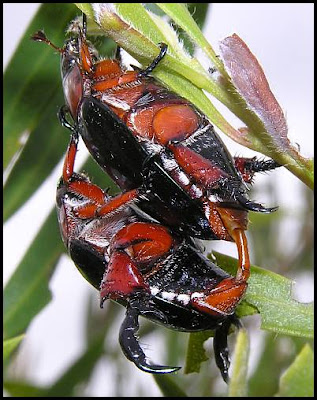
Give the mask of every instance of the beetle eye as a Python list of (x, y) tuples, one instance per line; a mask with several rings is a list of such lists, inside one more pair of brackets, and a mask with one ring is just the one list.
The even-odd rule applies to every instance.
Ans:
[[(76, 119), (76, 115), (77, 107), (82, 97), (83, 93), (83, 84), (81, 72), (79, 67), (77, 63), (74, 58), (71, 58), (68, 63), (66, 59), (62, 64), (63, 82), (63, 87), (65, 99), (68, 106), (74, 119)], [(65, 64), (65, 69), (63, 68)]]

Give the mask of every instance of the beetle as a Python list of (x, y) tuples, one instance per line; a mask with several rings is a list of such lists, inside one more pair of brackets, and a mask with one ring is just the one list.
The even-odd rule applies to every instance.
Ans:
[(59, 224), (62, 238), (70, 256), (83, 276), (100, 292), (100, 306), (109, 298), (126, 307), (126, 315), (120, 330), (119, 341), (123, 351), (127, 358), (143, 371), (151, 373), (169, 373), (177, 371), (179, 367), (155, 365), (148, 362), (136, 336), (139, 326), (138, 317), (142, 316), (171, 329), (192, 332), (210, 329), (215, 330), (214, 345), (215, 359), (224, 380), (228, 382), (229, 357), (227, 339), (230, 326), (234, 323), (239, 329), (240, 323), (234, 312), (247, 287), (247, 279), (240, 269), (235, 277), (226, 273), (203, 255), (190, 237), (182, 236), (154, 220), (140, 215), (127, 205), (118, 209), (113, 209), (111, 196), (105, 191), (91, 182), (87, 175), (75, 173), (74, 168), (78, 142), (78, 133), (72, 126), (68, 125), (72, 132), (64, 163), (62, 176), (57, 188), (56, 201)]
[(208, 120), (195, 106), (171, 91), (149, 75), (156, 68), (167, 52), (167, 46), (161, 43), (159, 54), (146, 69), (126, 70), (122, 65), (118, 51), (115, 59), (96, 60), (96, 52), (86, 39), (86, 19), (84, 15), (82, 29), (78, 24), (78, 36), (67, 40), (63, 48), (59, 48), (52, 44), (41, 30), (31, 38), (47, 43), (61, 53), (61, 69), (64, 93), (67, 107), (77, 129), (94, 159), (124, 191), (111, 201), (114, 209), (134, 202), (145, 213), (182, 234), (202, 239), (235, 241), (238, 249), (239, 269), (246, 280), (250, 263), (246, 234), (249, 211), (268, 213), (275, 211), (277, 207), (267, 208), (248, 199), (246, 190), (255, 173), (271, 170), (279, 166), (274, 160), (261, 160), (232, 157)]

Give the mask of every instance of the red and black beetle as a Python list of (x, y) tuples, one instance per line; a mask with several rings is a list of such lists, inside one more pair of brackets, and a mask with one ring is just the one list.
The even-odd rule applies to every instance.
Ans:
[[(251, 183), (254, 173), (272, 169), (278, 166), (273, 160), (261, 161), (256, 159), (232, 158), (208, 119), (192, 104), (169, 90), (149, 75), (165, 55), (168, 47), (162, 43), (158, 57), (144, 70), (135, 69), (131, 71), (124, 69), (119, 58), (96, 61), (95, 52), (86, 41), (85, 21), (83, 30), (78, 26), (78, 37), (68, 40), (61, 50), (53, 45), (40, 30), (32, 38), (48, 43), (62, 54), (62, 74), (66, 108), (74, 120), (73, 127), (66, 120), (64, 107), (61, 113), (62, 123), (73, 131), (73, 138), (67, 154), (63, 176), (57, 196), (61, 229), (66, 244), (75, 263), (96, 287), (101, 283), (102, 298), (112, 298), (127, 305), (127, 316), (120, 334), (120, 341), (126, 355), (142, 369), (151, 372), (172, 372), (173, 368), (157, 367), (149, 365), (134, 335), (138, 328), (137, 315), (143, 315), (175, 329), (186, 330), (216, 329), (215, 351), (217, 363), (226, 381), (228, 376), (227, 370), (228, 358), (225, 339), (231, 322), (238, 323), (234, 315), (235, 308), (245, 292), (250, 271), (250, 265), (246, 235), (248, 210), (269, 213), (277, 208), (267, 208), (248, 199), (246, 193), (246, 183)], [(105, 193), (82, 176), (72, 173), (78, 133), (80, 134), (92, 156), (124, 192), (113, 198), (107, 197)], [(190, 237), (235, 241), (238, 249), (239, 261), (236, 278), (230, 277), (201, 255)], [(145, 265), (134, 248), (157, 244), (162, 229), (171, 242), (163, 254), (153, 251)], [(110, 245), (107, 238), (113, 228), (120, 238)], [(130, 203), (135, 203), (147, 216), (129, 208)], [(157, 233), (150, 240), (145, 239), (154, 225)], [(129, 229), (142, 223), (144, 228), (128, 234)], [(165, 286), (158, 286), (163, 281)]]
[(146, 357), (138, 342), (136, 335), (139, 327), (138, 319), (140, 315), (175, 330), (188, 331), (215, 330), (214, 344), (215, 358), (224, 380), (228, 381), (229, 361), (227, 343), (227, 336), (232, 323), (239, 327), (240, 323), (234, 312), (247, 287), (246, 279), (240, 277), (246, 275), (239, 269), (236, 277), (232, 277), (203, 256), (189, 237), (182, 237), (165, 226), (138, 214), (128, 206), (123, 207), (114, 211), (111, 205), (111, 197), (82, 174), (74, 173), (74, 166), (77, 149), (78, 135), (74, 129), (66, 155), (62, 176), (58, 186), (56, 199), (60, 229), (65, 245), (72, 259), (86, 279), (100, 291), (101, 306), (109, 298), (118, 302), (126, 307), (126, 315), (120, 330), (119, 339), (124, 354), (142, 370), (151, 373), (168, 373), (176, 371), (179, 367), (153, 365), (147, 362)]
[(78, 27), (78, 37), (68, 40), (63, 48), (59, 49), (51, 43), (41, 31), (34, 34), (33, 39), (46, 42), (59, 51), (62, 56), (61, 66), (65, 101), (77, 128), (93, 158), (125, 192), (112, 200), (112, 207), (116, 208), (132, 202), (137, 202), (139, 208), (155, 219), (184, 235), (205, 239), (217, 239), (236, 242), (239, 256), (239, 266), (243, 279), (247, 279), (250, 265), (246, 235), (248, 211), (270, 213), (277, 208), (267, 208), (248, 199), (246, 183), (250, 183), (255, 172), (266, 171), (279, 166), (273, 160), (261, 161), (256, 159), (232, 158), (208, 119), (193, 105), (165, 87), (149, 75), (165, 55), (168, 47), (162, 43), (158, 57), (145, 69), (126, 70), (121, 64), (120, 58), (96, 61), (95, 52), (86, 40), (85, 18), (82, 28)]

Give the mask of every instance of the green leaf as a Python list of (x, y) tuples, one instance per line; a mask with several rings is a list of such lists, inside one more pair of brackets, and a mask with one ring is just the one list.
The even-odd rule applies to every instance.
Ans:
[(17, 347), (25, 336), (24, 334), (20, 335), (19, 335), (3, 341), (3, 359), (4, 363), (8, 361), (9, 358), (12, 353)]
[(164, 397), (187, 397), (186, 393), (175, 383), (175, 378), (174, 380), (172, 376), (157, 374), (153, 375), (153, 376)]
[(306, 344), (296, 358), (290, 367), (283, 374), (280, 379), (280, 385), (278, 393), (277, 392), (276, 397), (314, 397), (314, 357), (313, 352), (310, 346)]
[(209, 3), (187, 3), (188, 10), (190, 14), (195, 21), (199, 28), (202, 29), (204, 26), (206, 21), (208, 10), (212, 9), (212, 5)]
[[(44, 27), (51, 40), (58, 45), (63, 45), (66, 26), (75, 15), (76, 9), (72, 4), (47, 4), (42, 5), (29, 26), (9, 64), (4, 74), (4, 130), (3, 134), (4, 158), (4, 167), (8, 166), (13, 157), (21, 148), (20, 137), (26, 131), (33, 131), (37, 126), (45, 111), (49, 106), (55, 115), (59, 104), (53, 104), (52, 99), (58, 90), (60, 92), (61, 85), (59, 73), (59, 58), (52, 49), (43, 44), (38, 44), (30, 40), (30, 36), (35, 32)], [(41, 134), (45, 137), (51, 134), (46, 128)]]
[(191, 15), (186, 5), (182, 3), (156, 3), (160, 8), (176, 22), (188, 35), (192, 40), (192, 41), (202, 48), (210, 58), (215, 67), (224, 74), (226, 74), (222, 63), (202, 33), (200, 28)]
[[(34, 53), (33, 59), (38, 61), (22, 66), (18, 63), (25, 55), (25, 47), (19, 46), (6, 72), (8, 91), (5, 95), (10, 101), (10, 96), (9, 89), (21, 75), (21, 68), (23, 68), (23, 76), (25, 83), (23, 90), (23, 96), (17, 96), (15, 100), (18, 109), (27, 102), (36, 103), (42, 107), (40, 113), (35, 106), (28, 110), (28, 117), (34, 116), (34, 126), (25, 145), (20, 148), (21, 153), (14, 165), (4, 186), (4, 220), (8, 219), (38, 188), (60, 160), (66, 148), (69, 138), (69, 132), (58, 122), (57, 113), (60, 107), (64, 102), (60, 70), (60, 56), (55, 51), (45, 44), (36, 42), (30, 40), (30, 32), (33, 33), (44, 26), (50, 39), (58, 45), (63, 45), (65, 38), (64, 28), (78, 10), (74, 6), (64, 5), (63, 12), (69, 17), (65, 20), (59, 18), (54, 30), (50, 24), (46, 24), (46, 18), (53, 6), (52, 17), (60, 6), (45, 4), (42, 6), (22, 39), (21, 43), (31, 46)], [(103, 47), (103, 55), (111, 56), (113, 49), (113, 45), (108, 39)], [(12, 134), (12, 125), (14, 121), (10, 120), (5, 131), (5, 138)], [(53, 35), (56, 30), (60, 35)], [(7, 154), (7, 147), (4, 153)], [(45, 95), (49, 93), (49, 98)]]
[(60, 236), (55, 209), (53, 209), (49, 216), (28, 250), (25, 256), (19, 265), (4, 289), (4, 338), (10, 338), (22, 334), (26, 329), (32, 320), (43, 308), (51, 300), (51, 293), (48, 287), (48, 284), (57, 262), (64, 249)]
[[(196, 23), (201, 30), (204, 25), (207, 15), (208, 9), (210, 5), (209, 3), (187, 3), (188, 10), (194, 19)], [(178, 26), (175, 26), (179, 38), (185, 48), (190, 55), (193, 56), (195, 50), (195, 46), (192, 40), (182, 28)], [(157, 15), (161, 17), (167, 15), (157, 4), (153, 3), (146, 3), (145, 6), (148, 10), (153, 12)]]
[(248, 335), (246, 330), (242, 328), (239, 331), (237, 336), (232, 367), (232, 371), (229, 384), (228, 393), (228, 397), (247, 397), (248, 390), (247, 379), (248, 364), (249, 352), (249, 342)]
[(46, 389), (29, 384), (29, 383), (17, 381), (5, 381), (4, 384), (4, 389), (13, 397), (43, 397), (46, 391)]
[(3, 197), (4, 206), (3, 210), (4, 222), (25, 203), (44, 181), (62, 157), (69, 140), (69, 135), (59, 123), (57, 117), (57, 113), (58, 105), (63, 104), (62, 94), (60, 88), (60, 93), (53, 95), (50, 104), (43, 114), (43, 118), (39, 118), (37, 127), (33, 130), (28, 139), (4, 186)]
[(185, 369), (183, 373), (187, 374), (200, 371), (201, 363), (208, 360), (208, 358), (206, 355), (204, 347), (204, 342), (213, 335), (213, 331), (204, 331), (198, 332), (190, 333), (189, 338), (187, 349)]
[[(261, 315), (261, 328), (267, 330), (283, 334), (311, 338), (313, 337), (313, 303), (301, 303), (293, 299), (291, 294), (292, 290), (292, 281), (273, 272), (255, 266), (251, 266), (251, 275), (249, 280), (248, 289), (244, 298), (236, 310), (239, 316), (249, 315), (249, 311), (246, 305), (250, 306), (257, 309)], [(218, 253), (214, 252), (218, 264), (221, 268), (234, 275), (236, 270), (237, 260), (231, 257)]]

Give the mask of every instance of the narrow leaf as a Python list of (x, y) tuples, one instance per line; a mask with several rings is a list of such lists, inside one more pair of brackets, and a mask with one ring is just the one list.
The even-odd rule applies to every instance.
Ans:
[[(188, 10), (190, 14), (193, 18), (200, 29), (202, 29), (205, 23), (208, 11), (211, 6), (209, 3), (187, 3)], [(193, 41), (184, 30), (174, 22), (171, 22), (177, 31), (180, 40), (188, 53), (193, 57), (196, 47)], [(157, 15), (162, 16), (167, 14), (155, 4), (151, 3), (155, 9), (159, 11), (154, 11)], [(147, 3), (146, 7), (151, 10)]]
[(188, 35), (194, 43), (198, 44), (206, 53), (210, 58), (213, 64), (220, 71), (225, 74), (224, 66), (204, 36), (199, 27), (191, 15), (185, 4), (179, 3), (156, 3), (162, 10), (174, 20), (176, 24), (180, 26)]
[(228, 397), (247, 397), (248, 388), (247, 383), (248, 360), (249, 354), (249, 341), (247, 331), (244, 329), (240, 329), (237, 336), (232, 365), (232, 369), (228, 391)]
[(204, 346), (204, 342), (214, 334), (210, 331), (204, 331), (200, 332), (190, 333), (189, 340), (187, 348), (186, 361), (184, 373), (187, 374), (200, 371), (201, 363), (208, 360), (208, 358), (205, 352)]
[(71, 366), (44, 394), (43, 397), (69, 397), (74, 396), (74, 390), (76, 386), (80, 383), (88, 381), (98, 360), (103, 354), (104, 334), (101, 334), (89, 347)]
[(23, 382), (17, 381), (5, 381), (4, 383), (4, 387), (5, 391), (9, 393), (12, 397), (43, 397), (45, 393), (46, 389)]
[[(5, 221), (20, 207), (25, 203), (38, 188), (60, 160), (67, 146), (69, 139), (69, 135), (61, 126), (57, 118), (57, 114), (58, 106), (63, 105), (62, 91), (60, 87), (58, 93), (52, 96), (47, 108), (43, 113), (43, 117), (38, 120), (38, 125), (30, 135), (29, 138), (13, 168), (5, 184), (3, 192), (3, 200), (4, 202), (3, 215)], [(54, 80), (54, 74), (51, 79)]]
[(17, 347), (25, 336), (23, 333), (22, 335), (16, 336), (6, 340), (4, 340), (3, 345), (3, 359), (4, 363), (8, 361), (9, 358), (12, 353)]
[[(36, 31), (44, 27), (51, 40), (58, 45), (62, 45), (64, 41), (64, 32), (67, 25), (73, 17), (76, 9), (72, 4), (47, 4), (42, 5), (29, 26), (9, 64), (4, 74), (4, 129), (3, 133), (4, 159), (4, 167), (8, 166), (13, 157), (21, 148), (20, 138), (24, 132), (34, 130), (44, 111), (57, 90), (56, 81), (53, 77), (59, 75), (59, 59), (48, 46), (37, 44), (30, 40), (30, 36)], [(43, 131), (44, 136), (49, 133)]]
[(58, 260), (64, 249), (60, 236), (59, 229), (57, 224), (56, 213), (55, 209), (52, 211), (19, 265), (4, 289), (4, 338), (10, 338), (22, 334), (26, 329), (32, 320), (43, 308), (51, 300), (51, 294), (48, 286), (49, 280)]
[(153, 376), (164, 397), (187, 397), (186, 393), (175, 383), (175, 381), (172, 376), (157, 374), (153, 375)]
[(309, 345), (306, 344), (296, 358), (290, 367), (283, 374), (280, 379), (280, 385), (278, 393), (277, 392), (276, 397), (282, 397), (286, 398), (291, 397), (314, 397), (314, 357), (313, 352)]

